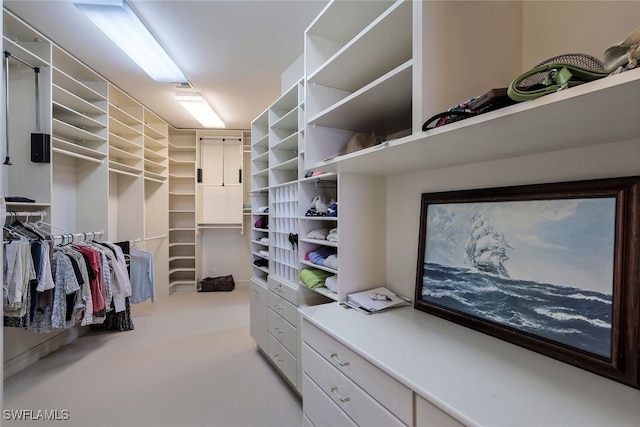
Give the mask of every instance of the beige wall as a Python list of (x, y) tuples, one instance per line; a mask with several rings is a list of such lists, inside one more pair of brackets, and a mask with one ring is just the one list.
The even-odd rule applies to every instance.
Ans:
[[(522, 67), (524, 71), (553, 56), (568, 53), (586, 53), (603, 61), (605, 49), (621, 41), (636, 28), (640, 27), (640, 1), (525, 1), (523, 11), (523, 48)], [(544, 22), (542, 29), (540, 22)]]

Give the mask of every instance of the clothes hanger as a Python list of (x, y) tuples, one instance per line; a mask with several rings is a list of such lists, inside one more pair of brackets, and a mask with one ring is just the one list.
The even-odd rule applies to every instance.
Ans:
[(37, 229), (41, 229), (45, 226), (46, 226), (52, 229), (56, 229), (61, 231), (66, 234), (70, 233), (66, 230), (66, 229), (43, 221), (42, 217), (40, 220), (33, 224)]
[(42, 235), (47, 240), (53, 240), (54, 238), (53, 234), (43, 229), (43, 224), (38, 224), (41, 223), (44, 217), (44, 212), (40, 211), (40, 221), (36, 222), (29, 222), (29, 214), (27, 214), (27, 218), (24, 225), (34, 232)]
[[(26, 232), (29, 230), (24, 229), (24, 227), (16, 218), (15, 212), (10, 212), (10, 223), (5, 225), (4, 227), (7, 228), (20, 237), (20, 239), (26, 239), (30, 244), (39, 239), (33, 235)], [(18, 225), (22, 228), (19, 228), (15, 225)]]
[[(21, 234), (24, 235), (31, 240), (31, 242), (44, 239), (45, 237), (36, 230), (28, 227), (22, 222), (16, 219), (12, 221), (12, 227)], [(30, 217), (30, 214), (28, 211), (25, 215), (27, 221)]]

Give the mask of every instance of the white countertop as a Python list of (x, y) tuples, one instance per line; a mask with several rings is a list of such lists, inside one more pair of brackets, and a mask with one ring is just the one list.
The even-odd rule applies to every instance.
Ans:
[(298, 308), (303, 317), (352, 349), (426, 399), (461, 422), (469, 425), (490, 426), (581, 426), (593, 426), (604, 427), (640, 425), (640, 391), (556, 360), (414, 309), (410, 307), (399, 308), (369, 316), (331, 302), (330, 304)]

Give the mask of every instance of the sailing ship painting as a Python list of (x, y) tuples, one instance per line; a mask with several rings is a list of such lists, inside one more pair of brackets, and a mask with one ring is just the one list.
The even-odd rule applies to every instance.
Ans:
[(476, 211), (471, 218), (471, 230), (465, 246), (465, 252), (468, 260), (473, 267), (480, 271), (496, 274), (505, 277), (510, 277), (504, 263), (509, 259), (508, 254), (513, 248), (508, 244), (504, 236), (496, 232), (491, 224)]
[(615, 242), (615, 198), (583, 199), (540, 200), (475, 203), (441, 203), (428, 205), (426, 222), (421, 297), (422, 302), (453, 312), (502, 326), (607, 359), (612, 355), (613, 262)]

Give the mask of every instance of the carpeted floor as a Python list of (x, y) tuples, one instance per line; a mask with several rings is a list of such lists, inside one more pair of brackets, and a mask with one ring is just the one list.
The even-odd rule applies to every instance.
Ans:
[[(257, 349), (249, 334), (249, 286), (239, 286), (232, 292), (210, 293), (178, 292), (153, 304), (146, 303), (132, 307), (135, 330), (126, 332), (92, 332), (44, 358), (25, 370), (5, 380), (2, 426), (123, 427), (222, 427), (227, 426), (250, 427), (277, 427), (300, 426), (302, 422), (302, 402)], [(7, 410), (32, 410), (29, 421), (8, 420)], [(38, 410), (57, 415), (58, 421), (37, 420)]]

